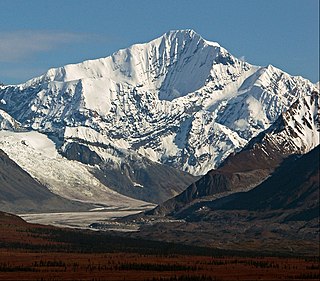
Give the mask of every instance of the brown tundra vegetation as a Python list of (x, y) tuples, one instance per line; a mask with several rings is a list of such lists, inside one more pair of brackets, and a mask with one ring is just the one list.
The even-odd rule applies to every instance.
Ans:
[(204, 281), (219, 280), (319, 280), (319, 257), (270, 256), (254, 253), (236, 252), (188, 246), (170, 243), (148, 241), (137, 239), (120, 237), (106, 233), (58, 228), (27, 223), (16, 216), (0, 212), (0, 280), (40, 280), (44, 281), (73, 280), (90, 280), (94, 281), (115, 280), (181, 281), (186, 280)]

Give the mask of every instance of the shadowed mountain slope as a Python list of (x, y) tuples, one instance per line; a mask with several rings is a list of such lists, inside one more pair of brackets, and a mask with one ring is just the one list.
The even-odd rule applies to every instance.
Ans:
[(191, 185), (183, 192), (179, 195), (165, 202), (147, 213), (154, 215), (173, 215), (189, 205), (195, 203), (199, 200), (211, 200), (219, 198), (235, 192), (247, 191), (255, 187), (269, 176), (283, 160), (292, 155), (299, 155), (307, 152), (319, 144), (319, 95), (316, 91), (307, 96), (300, 98), (291, 106), (289, 110), (282, 114), (274, 124), (268, 129), (251, 140), (245, 148), (238, 153), (229, 156), (218, 169), (210, 171), (200, 179)]
[(319, 255), (319, 146), (303, 156), (293, 156), (286, 159), (276, 169), (269, 178), (255, 188), (247, 192), (239, 192), (217, 199), (203, 198), (174, 212), (168, 217), (161, 217), (153, 216), (149, 218), (145, 216), (136, 220), (140, 225), (140, 232), (134, 235), (164, 241), (172, 241), (194, 245), (207, 245), (224, 249), (241, 250), (257, 250), (275, 253), (285, 252), (293, 254), (304, 253)]
[[(314, 219), (319, 218), (319, 168), (320, 146), (318, 146), (310, 152), (300, 157), (289, 157), (283, 162), (269, 178), (252, 190), (245, 192), (236, 193), (214, 201), (200, 202), (186, 209), (176, 216), (180, 218), (188, 218), (188, 220), (209, 220), (212, 213), (218, 210), (225, 210), (226, 214), (230, 211), (240, 210), (249, 212), (254, 211), (260, 213), (268, 212), (274, 214), (275, 220), (279, 219), (284, 222), (292, 220), (307, 221)], [(197, 212), (200, 209), (204, 211)], [(269, 216), (270, 221), (272, 216)]]
[(34, 179), (14, 162), (0, 149), (0, 211), (8, 211), (16, 213), (37, 212), (62, 211), (73, 211), (88, 210), (94, 206), (92, 205), (68, 200), (51, 193), (49, 190)]

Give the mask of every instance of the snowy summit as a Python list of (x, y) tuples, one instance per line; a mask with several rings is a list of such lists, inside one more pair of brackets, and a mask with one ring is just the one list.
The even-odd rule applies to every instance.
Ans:
[[(250, 139), (266, 129), (299, 98), (309, 95), (318, 88), (312, 83), (301, 77), (294, 77), (270, 65), (264, 67), (252, 65), (235, 57), (217, 43), (208, 41), (192, 30), (169, 31), (160, 37), (144, 44), (137, 44), (117, 52), (108, 57), (65, 66), (49, 70), (43, 75), (16, 86), (5, 86), (0, 89), (0, 109), (7, 113), (24, 128), (31, 129), (47, 135), (54, 141), (60, 153), (69, 158), (88, 164), (102, 166), (107, 163), (109, 168), (122, 170), (123, 165), (128, 165), (128, 159), (136, 159), (141, 167), (146, 164), (144, 158), (153, 163), (164, 164), (173, 168), (196, 175), (201, 175), (216, 167), (231, 153), (244, 147)], [(126, 172), (133, 186), (146, 186), (131, 172)], [(86, 160), (80, 159), (73, 153), (75, 149), (92, 153)]]

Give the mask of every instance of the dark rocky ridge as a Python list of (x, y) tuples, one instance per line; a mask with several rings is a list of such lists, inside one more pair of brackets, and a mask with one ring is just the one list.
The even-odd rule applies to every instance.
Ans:
[[(237, 210), (259, 212), (274, 212), (274, 217), (279, 216), (282, 222), (291, 221), (308, 221), (319, 218), (319, 167), (320, 145), (310, 152), (300, 157), (287, 157), (269, 178), (264, 181), (254, 189), (247, 192), (236, 193), (214, 201), (199, 202), (188, 208), (176, 215), (177, 218), (184, 218), (188, 217), (188, 220), (211, 220), (209, 215), (218, 210), (233, 211)], [(200, 209), (207, 211), (195, 212)]]
[(104, 163), (98, 167), (101, 167), (93, 171), (93, 173), (103, 184), (120, 193), (130, 197), (158, 204), (163, 202), (180, 193), (192, 182), (196, 180), (197, 178), (185, 172), (177, 170), (163, 164), (156, 163), (146, 159), (143, 166), (137, 161), (135, 159), (131, 159), (120, 165), (120, 169), (117, 169), (108, 163)]
[(149, 223), (141, 223), (140, 232), (131, 235), (164, 241), (174, 241), (178, 243), (194, 244), (236, 250), (249, 250), (270, 251), (274, 253), (285, 252), (293, 254), (304, 253), (319, 255), (319, 152), (319, 146), (307, 154), (300, 157), (290, 157), (286, 159), (282, 163), (270, 177), (251, 191), (237, 193), (215, 200), (199, 201), (173, 214), (174, 220), (166, 218), (158, 218), (154, 217), (148, 222), (144, 216), (143, 221)]
[(184, 192), (160, 205), (155, 209), (148, 212), (148, 214), (157, 215), (172, 215), (189, 204), (198, 199), (214, 195), (222, 194), (226, 192), (240, 192), (254, 187), (270, 175), (274, 170), (287, 156), (280, 151), (274, 149), (273, 145), (269, 143), (265, 143), (262, 147), (269, 147), (270, 155), (266, 155), (262, 150), (260, 145), (252, 146), (252, 148), (247, 147), (239, 153), (229, 156), (219, 169), (210, 171), (204, 176), (194, 183), (189, 186)]
[[(263, 181), (289, 156), (302, 154), (308, 151), (308, 147), (300, 147), (296, 145), (295, 141), (304, 137), (297, 121), (302, 116), (302, 120), (305, 119), (304, 115), (311, 119), (309, 122), (315, 124), (319, 128), (319, 116), (310, 111), (310, 104), (318, 108), (319, 93), (313, 93), (308, 97), (297, 100), (288, 111), (282, 114), (271, 127), (251, 140), (246, 147), (239, 152), (231, 155), (222, 163), (218, 169), (209, 171), (207, 174), (191, 185), (183, 192), (177, 196), (165, 202), (154, 209), (146, 213), (149, 215), (172, 215), (201, 200), (210, 200), (209, 196), (224, 196), (230, 193), (245, 191), (252, 189)], [(292, 128), (289, 124), (290, 120), (295, 120), (296, 127)], [(295, 133), (299, 129), (299, 134)]]

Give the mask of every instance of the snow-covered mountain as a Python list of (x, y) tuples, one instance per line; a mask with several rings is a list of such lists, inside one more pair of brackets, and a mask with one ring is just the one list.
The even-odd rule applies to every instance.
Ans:
[(264, 142), (272, 143), (276, 148), (289, 155), (294, 153), (297, 154), (304, 154), (310, 151), (320, 143), (320, 119), (319, 96), (319, 92), (314, 91), (310, 95), (302, 97), (296, 100), (288, 110), (282, 114), (276, 122), (266, 130), (265, 134), (260, 135), (265, 138)]
[[(209, 202), (214, 201), (218, 198), (225, 197), (231, 194), (244, 192), (252, 189), (263, 182), (275, 172), (276, 168), (280, 166), (285, 160), (298, 158), (319, 146), (320, 142), (319, 93), (314, 91), (310, 96), (304, 96), (295, 101), (287, 111), (281, 114), (274, 124), (256, 137), (252, 138), (246, 147), (239, 152), (228, 156), (218, 169), (210, 171), (204, 176), (194, 183), (189, 186), (186, 190), (177, 196), (161, 204), (154, 209), (148, 212), (148, 214), (155, 215), (175, 215), (181, 212), (185, 212), (185, 209), (193, 205), (198, 206), (199, 201)], [(188, 215), (193, 215), (194, 208), (190, 208)], [(301, 174), (296, 177), (303, 178), (308, 175)]]
[(4, 129), (5, 130), (15, 130), (19, 128), (20, 127), (20, 123), (18, 122), (7, 113), (4, 111), (0, 109), (0, 130)]
[[(139, 197), (143, 193), (136, 187), (151, 185), (146, 179), (155, 174), (147, 169), (141, 170), (144, 176), (135, 176), (136, 163), (143, 168), (146, 162), (166, 165), (195, 175), (200, 175), (217, 166), (231, 153), (244, 147), (250, 139), (266, 129), (298, 98), (311, 95), (316, 86), (302, 77), (293, 77), (270, 65), (266, 67), (255, 66), (236, 58), (217, 43), (206, 40), (192, 30), (171, 31), (148, 43), (135, 45), (119, 51), (108, 57), (48, 70), (45, 74), (20, 85), (0, 86), (0, 109), (9, 114), (25, 128), (32, 129), (48, 135), (55, 143), (60, 152), (68, 158), (87, 164), (100, 166), (95, 172), (101, 182), (111, 169), (125, 176), (126, 188), (120, 192)], [(179, 188), (173, 187), (170, 182), (171, 193), (161, 198), (171, 196), (183, 189), (183, 183), (179, 182)], [(113, 181), (106, 181), (107, 185), (118, 190)]]

